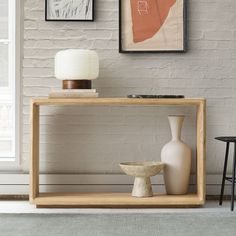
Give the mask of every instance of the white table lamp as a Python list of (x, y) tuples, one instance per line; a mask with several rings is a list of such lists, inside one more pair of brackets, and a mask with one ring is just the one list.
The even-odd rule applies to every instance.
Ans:
[(63, 89), (91, 89), (91, 81), (97, 78), (99, 74), (99, 60), (98, 56), (96, 52), (91, 50), (73, 49), (69, 49), (67, 50), (59, 51), (55, 57), (55, 77), (63, 81)]

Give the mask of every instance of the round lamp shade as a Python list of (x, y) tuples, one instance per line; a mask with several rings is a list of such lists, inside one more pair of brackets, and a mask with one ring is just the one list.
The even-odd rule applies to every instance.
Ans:
[(96, 52), (91, 50), (74, 49), (71, 49), (67, 50), (60, 51), (56, 54), (55, 59), (55, 76), (57, 79), (64, 80), (93, 80), (97, 78), (99, 74), (99, 60), (98, 56)]

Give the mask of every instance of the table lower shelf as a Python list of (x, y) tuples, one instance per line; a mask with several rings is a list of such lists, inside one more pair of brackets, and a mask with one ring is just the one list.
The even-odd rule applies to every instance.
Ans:
[(33, 200), (33, 204), (35, 204), (39, 207), (46, 207), (44, 208), (53, 207), (86, 207), (90, 208), (101, 207), (101, 208), (130, 207), (139, 208), (144, 207), (162, 207), (167, 206), (174, 207), (201, 206), (204, 204), (204, 200), (200, 198), (197, 194), (173, 195), (156, 194), (152, 197), (144, 198), (140, 198), (132, 197), (130, 193), (41, 193)]

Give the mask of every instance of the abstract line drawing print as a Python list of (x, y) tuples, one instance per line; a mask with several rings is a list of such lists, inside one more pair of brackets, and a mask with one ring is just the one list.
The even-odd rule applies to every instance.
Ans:
[(148, 12), (149, 8), (149, 6), (147, 1), (138, 1), (138, 6), (137, 4), (139, 14), (141, 15), (144, 14), (149, 14), (149, 10)]
[(76, 19), (80, 20), (80, 19), (84, 20), (88, 19), (92, 19), (92, 1), (94, 0), (48, 0), (48, 15), (50, 19)]

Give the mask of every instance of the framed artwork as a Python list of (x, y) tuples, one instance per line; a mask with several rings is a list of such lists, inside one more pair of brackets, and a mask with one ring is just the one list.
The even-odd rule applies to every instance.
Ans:
[(186, 30), (186, 0), (119, 0), (119, 53), (140, 52), (185, 52), (186, 50), (187, 39)]
[(48, 21), (94, 21), (94, 0), (45, 0), (45, 20)]

